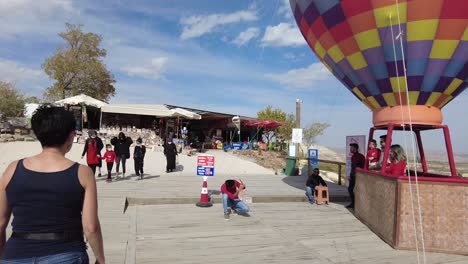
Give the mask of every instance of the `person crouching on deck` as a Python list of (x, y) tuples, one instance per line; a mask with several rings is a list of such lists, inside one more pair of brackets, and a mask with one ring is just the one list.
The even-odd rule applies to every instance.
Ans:
[(231, 208), (235, 210), (238, 214), (243, 215), (247, 215), (250, 209), (239, 197), (239, 193), (247, 187), (243, 184), (236, 180), (226, 180), (224, 184), (221, 187), (223, 207), (224, 209), (224, 219), (229, 221), (231, 212)]

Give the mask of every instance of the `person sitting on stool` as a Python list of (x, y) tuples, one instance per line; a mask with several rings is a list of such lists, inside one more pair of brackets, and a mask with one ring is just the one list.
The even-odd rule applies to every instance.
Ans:
[(323, 179), (319, 174), (319, 172), (320, 172), (318, 168), (314, 168), (312, 173), (308, 178), (306, 182), (306, 194), (308, 198), (310, 203), (313, 204), (314, 202), (314, 193), (316, 189), (317, 191), (318, 186), (327, 186), (326, 182)]

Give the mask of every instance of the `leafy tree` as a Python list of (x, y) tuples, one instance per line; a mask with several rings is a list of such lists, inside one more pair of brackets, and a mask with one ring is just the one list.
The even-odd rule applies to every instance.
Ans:
[(113, 75), (107, 70), (103, 60), (106, 55), (106, 50), (99, 47), (102, 41), (102, 37), (93, 33), (84, 33), (81, 28), (81, 25), (75, 25), (66, 23), (66, 31), (58, 34), (65, 42), (65, 46), (58, 48), (52, 57), (46, 59), (43, 65), (43, 69), (48, 76), (57, 81), (45, 91), (45, 97), (51, 100), (63, 99), (69, 96), (74, 96), (83, 93), (94, 97), (100, 100), (107, 101), (115, 94), (115, 89), (113, 85), (115, 82)]
[(41, 102), (41, 101), (38, 97), (34, 96), (29, 97), (25, 98), (25, 103), (40, 104)]
[(4, 119), (8, 117), (21, 117), (24, 115), (25, 101), (25, 97), (23, 93), (17, 90), (13, 84), (5, 82), (0, 82), (0, 119)]
[(310, 146), (311, 145), (316, 142), (316, 138), (319, 136), (323, 135), (324, 131), (330, 126), (328, 123), (314, 123), (304, 129), (303, 134), (303, 138), (305, 143)]
[(278, 128), (277, 133), (278, 139), (282, 141), (289, 141), (292, 135), (292, 130), (295, 126), (295, 116), (292, 114), (288, 114), (282, 110), (278, 108), (273, 109), (272, 105), (265, 108), (257, 113), (257, 118), (262, 121), (267, 120), (271, 120), (281, 122), (282, 126)]

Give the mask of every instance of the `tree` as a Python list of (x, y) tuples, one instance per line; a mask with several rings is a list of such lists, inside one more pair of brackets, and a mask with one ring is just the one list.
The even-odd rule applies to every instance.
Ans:
[(34, 96), (29, 97), (25, 98), (25, 103), (28, 104), (40, 104), (41, 102), (41, 101), (38, 97)]
[(22, 92), (18, 91), (14, 85), (10, 83), (0, 81), (0, 119), (4, 119), (8, 117), (21, 117), (24, 115), (25, 101), (25, 97)]
[(51, 100), (63, 99), (69, 96), (74, 96), (83, 93), (94, 97), (100, 100), (107, 101), (115, 94), (115, 89), (113, 85), (115, 82), (113, 75), (107, 70), (103, 60), (106, 55), (106, 50), (99, 47), (102, 41), (102, 37), (93, 33), (84, 33), (80, 25), (66, 24), (66, 31), (58, 35), (66, 42), (65, 46), (59, 48), (52, 57), (46, 59), (43, 65), (43, 69), (48, 76), (57, 81), (45, 91), (45, 97)]
[(292, 135), (292, 130), (295, 126), (295, 116), (292, 114), (287, 114), (282, 110), (278, 108), (273, 109), (273, 106), (268, 106), (263, 110), (259, 111), (257, 114), (257, 118), (262, 121), (267, 120), (271, 120), (281, 122), (282, 126), (278, 128), (277, 136), (281, 140), (286, 141), (290, 139)]
[(310, 146), (311, 145), (316, 142), (316, 138), (319, 136), (323, 135), (324, 131), (330, 126), (328, 123), (314, 123), (304, 129), (303, 134), (303, 138), (305, 143)]

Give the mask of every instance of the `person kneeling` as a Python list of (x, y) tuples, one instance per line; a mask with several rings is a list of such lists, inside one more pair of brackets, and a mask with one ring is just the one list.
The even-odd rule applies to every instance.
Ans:
[(306, 182), (306, 194), (308, 198), (310, 203), (313, 204), (314, 202), (314, 193), (318, 186), (327, 186), (326, 182), (323, 179), (319, 174), (319, 170), (320, 169), (317, 168), (313, 169), (313, 173), (309, 176)]
[(250, 209), (238, 196), (240, 192), (246, 188), (244, 184), (236, 180), (227, 180), (221, 187), (223, 207), (224, 209), (224, 217), (226, 221), (230, 219), (231, 208), (235, 210), (238, 214), (243, 215), (247, 215)]

